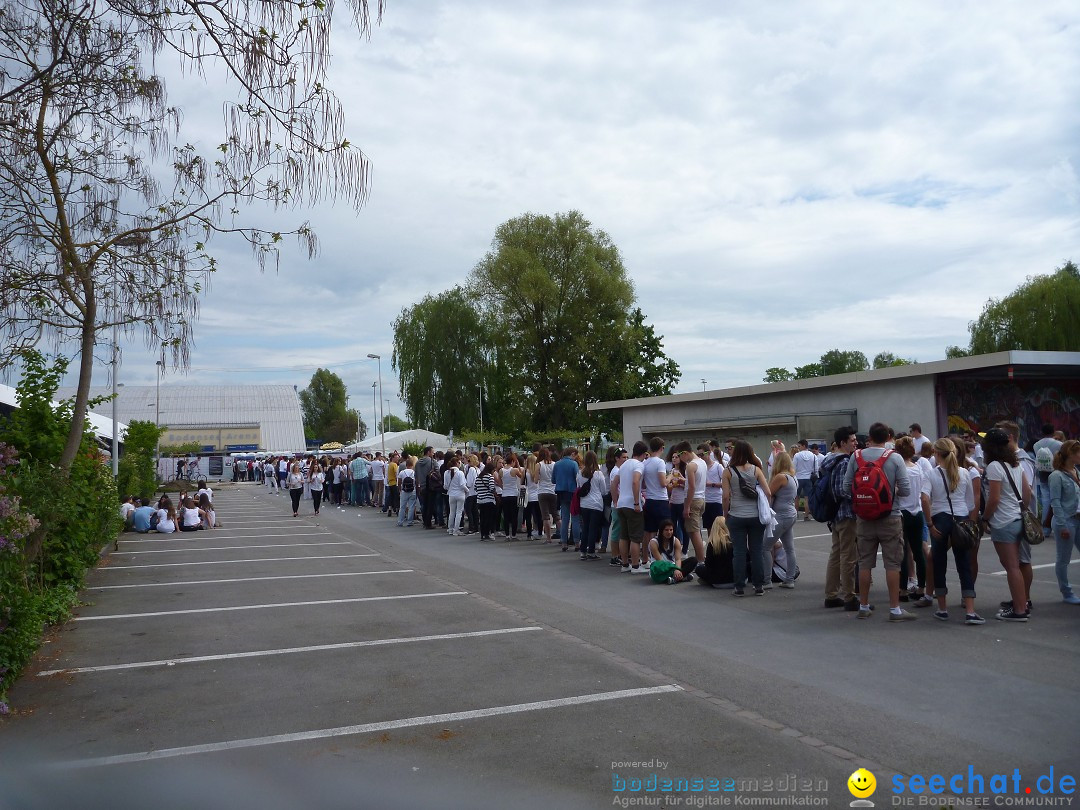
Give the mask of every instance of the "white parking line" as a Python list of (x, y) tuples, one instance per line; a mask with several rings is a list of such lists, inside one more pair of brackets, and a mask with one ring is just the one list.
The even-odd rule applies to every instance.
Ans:
[(266, 650), (237, 653), (210, 655), (87, 667), (50, 670), (38, 673), (38, 678), (59, 674), (78, 674), (131, 669), (170, 666), (179, 664), (227, 660), (358, 648), (412, 643), (419, 642), (484, 637), (542, 630), (541, 627), (534, 626), (481, 631), (477, 631), (413, 637), (406, 637)]
[(151, 617), (251, 610), (350, 603), (414, 599), (422, 598), (467, 595), (468, 591), (458, 591), (388, 596), (366, 597), (298, 602), (192, 609), (124, 614), (115, 614), (73, 617), (72, 621), (92, 621), (118, 619), (145, 618)]
[(124, 589), (150, 587), (170, 587), (174, 586), (262, 581), (297, 579), (379, 575), (386, 574), (413, 573), (414, 569), (400, 569), (398, 570), (334, 573), (326, 574), (289, 575), (223, 579), (129, 584), (118, 585), (86, 586), (85, 590)]
[(67, 763), (68, 767), (78, 768), (114, 765), (286, 743), (355, 735), (428, 725), (463, 721), (557, 708), (669, 693), (681, 692), (682, 688), (675, 685), (656, 686), (597, 693), (564, 698), (492, 707), (474, 710), (408, 718), (381, 722), (243, 739), (81, 760)]
[[(1048, 563), (1046, 564), (1034, 565), (1030, 567), (1033, 569), (1042, 569), (1055, 567), (1056, 563)], [(1002, 571), (992, 572), (991, 575), (996, 576), (1004, 576), (1008, 573), (1002, 569)], [(1080, 562), (1080, 559), (1070, 560), (1070, 565)]]
[(140, 554), (163, 553), (183, 553), (225, 550), (239, 550), (255, 548), (283, 548), (310, 547), (332, 545), (352, 545), (346, 541), (328, 541), (324, 542), (314, 542), (283, 544), (265, 544), (224, 547), (200, 547), (173, 549), (139, 550), (119, 552), (115, 554)]
[[(208, 535), (201, 535), (194, 537), (186, 536), (197, 533), (174, 532), (168, 535), (163, 534), (153, 538), (139, 539), (121, 539), (120, 542), (148, 542), (156, 544), (164, 542), (184, 541), (197, 542), (200, 538), (204, 538)], [(252, 539), (274, 537), (328, 536), (334, 533), (325, 530), (316, 532), (285, 533), (277, 534), (259, 534), (251, 536)], [(213, 530), (215, 538), (220, 536), (222, 540), (235, 539), (244, 539), (243, 535), (232, 537), (217, 534), (218, 530)]]
[(102, 567), (96, 570), (104, 571), (132, 569), (145, 569), (167, 567), (222, 564), (308, 560), (333, 559), (381, 556), (377, 553), (364, 554), (334, 555), (276, 558), (265, 558), (238, 560), (203, 561), (191, 562), (150, 564), (115, 566), (111, 565)]

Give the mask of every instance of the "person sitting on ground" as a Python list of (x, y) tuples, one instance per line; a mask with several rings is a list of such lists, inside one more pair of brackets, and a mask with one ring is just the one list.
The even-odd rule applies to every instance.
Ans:
[(198, 490), (196, 494), (196, 498), (204, 494), (206, 494), (212, 503), (213, 498), (213, 494), (205, 479), (200, 479), (198, 482)]
[(709, 540), (706, 546), (705, 561), (697, 566), (695, 573), (701, 583), (716, 587), (725, 587), (729, 588), (734, 587), (733, 550), (725, 518), (718, 515), (714, 520), (709, 533)]
[(697, 558), (693, 556), (683, 558), (683, 547), (681, 541), (676, 537), (674, 523), (670, 519), (661, 521), (657, 535), (650, 541), (649, 552), (652, 562), (649, 571), (652, 582), (660, 584), (673, 584), (684, 581), (691, 581), (695, 578), (693, 572), (697, 566)]
[(163, 495), (159, 502), (159, 507), (156, 514), (157, 518), (157, 522), (155, 528), (158, 533), (172, 533), (176, 532), (177, 517), (175, 509), (170, 499), (167, 495)]
[(183, 532), (197, 531), (203, 529), (204, 525), (205, 514), (203, 510), (195, 505), (195, 503), (191, 497), (186, 497), (182, 502), (182, 507), (180, 513), (179, 529)]
[(203, 514), (203, 524), (205, 529), (212, 529), (217, 527), (216, 513), (208, 496), (205, 494), (199, 496), (198, 504), (199, 508)]
[(155, 515), (155, 510), (150, 504), (148, 499), (144, 498), (140, 500), (140, 505), (135, 508), (132, 514), (132, 529), (139, 533), (148, 533), (151, 529), (151, 518)]
[(136, 498), (133, 496), (127, 496), (120, 505), (120, 513), (124, 523), (124, 531), (130, 530), (132, 523), (132, 515), (136, 508)]

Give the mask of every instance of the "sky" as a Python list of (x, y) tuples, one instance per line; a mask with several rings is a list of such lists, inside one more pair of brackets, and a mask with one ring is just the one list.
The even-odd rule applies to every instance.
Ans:
[[(370, 198), (358, 213), (345, 205), (293, 212), (294, 222), (309, 218), (321, 241), (321, 254), (311, 262), (290, 247), (262, 274), (244, 246), (215, 241), (221, 267), (201, 304), (190, 371), (168, 371), (161, 384), (284, 383), (304, 387), (317, 366), (340, 374), (369, 425), (379, 353), (384, 397), (402, 415), (391, 357), (393, 318), (424, 296), (462, 282), (489, 248), (497, 225), (522, 213), (551, 214), (576, 209), (618, 245), (641, 307), (683, 372), (677, 393), (758, 383), (767, 367), (805, 365), (831, 349), (889, 352), (923, 361), (942, 359), (948, 344), (967, 345), (967, 327), (990, 297), (1004, 297), (1026, 278), (1080, 257), (1080, 6), (1075, 2), (742, 2), (446, 2), (388, 0), (381, 23), (366, 41), (344, 24), (335, 29), (330, 83), (344, 104), (349, 140), (363, 148), (373, 167)], [(183, 106), (187, 139), (214, 144), (221, 108), (203, 86), (169, 75), (170, 100)], [(154, 384), (154, 356), (138, 340), (124, 347), (121, 383)]]

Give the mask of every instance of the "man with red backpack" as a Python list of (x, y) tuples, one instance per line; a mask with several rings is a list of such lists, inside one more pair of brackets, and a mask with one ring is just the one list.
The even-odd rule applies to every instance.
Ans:
[(907, 621), (915, 619), (915, 615), (899, 608), (899, 581), (904, 548), (899, 504), (902, 496), (908, 495), (910, 486), (906, 465), (901, 457), (886, 447), (892, 432), (887, 425), (877, 422), (870, 426), (868, 446), (863, 450), (857, 450), (848, 462), (843, 485), (851, 491), (852, 509), (855, 515), (859, 573), (859, 619), (870, 618), (872, 609), (868, 601), (872, 569), (876, 566), (878, 549), (881, 552), (890, 602), (889, 621)]

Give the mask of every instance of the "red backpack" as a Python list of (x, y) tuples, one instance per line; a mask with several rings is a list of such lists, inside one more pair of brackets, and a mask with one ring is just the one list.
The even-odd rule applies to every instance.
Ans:
[(873, 462), (864, 462), (861, 449), (855, 452), (856, 470), (854, 474), (852, 488), (852, 508), (855, 515), (865, 520), (877, 520), (885, 517), (892, 513), (893, 499), (892, 489), (883, 468), (893, 450), (886, 450), (880, 458)]

